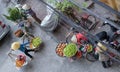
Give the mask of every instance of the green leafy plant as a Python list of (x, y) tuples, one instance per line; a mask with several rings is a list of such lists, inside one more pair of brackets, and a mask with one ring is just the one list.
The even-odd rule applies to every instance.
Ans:
[(12, 21), (17, 22), (17, 20), (22, 19), (24, 17), (22, 13), (20, 12), (18, 8), (9, 8), (8, 10), (8, 14), (10, 15), (4, 15), (7, 19)]
[(54, 0), (49, 0), (49, 3), (53, 3), (56, 7), (56, 9), (60, 10), (62, 12), (74, 21), (78, 23), (79, 22), (80, 22), (78, 18), (76, 17), (77, 15), (76, 16), (76, 11), (81, 12), (81, 9), (79, 7), (72, 3), (67, 0), (63, 0), (60, 2), (58, 2)]
[(62, 11), (62, 12), (66, 12), (66, 9), (73, 8), (77, 8), (78, 10), (78, 7), (72, 3), (67, 0), (64, 0), (61, 2), (56, 3), (57, 10), (58, 9)]
[(74, 13), (76, 8), (79, 12), (80, 10), (81, 9), (72, 3), (66, 0), (62, 1), (64, 2), (60, 2), (56, 4), (57, 8), (57, 9), (61, 11), (74, 21), (77, 22), (79, 22), (79, 20)]

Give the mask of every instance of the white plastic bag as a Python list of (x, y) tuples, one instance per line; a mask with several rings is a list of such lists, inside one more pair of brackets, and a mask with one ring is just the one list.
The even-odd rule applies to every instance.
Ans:
[(41, 23), (42, 24), (40, 24), (43, 29), (47, 31), (52, 31), (57, 27), (58, 23), (58, 17), (55, 13), (55, 11), (51, 9), (51, 8), (47, 6), (47, 15), (46, 16)]

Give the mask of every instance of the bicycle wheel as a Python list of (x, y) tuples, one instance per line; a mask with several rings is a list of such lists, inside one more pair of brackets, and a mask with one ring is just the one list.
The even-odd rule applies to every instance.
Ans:
[(85, 57), (88, 61), (93, 62), (97, 61), (98, 59), (98, 55), (96, 55), (93, 53), (86, 53)]

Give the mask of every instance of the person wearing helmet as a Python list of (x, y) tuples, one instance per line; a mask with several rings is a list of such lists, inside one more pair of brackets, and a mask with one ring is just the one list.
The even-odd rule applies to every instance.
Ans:
[(11, 50), (8, 55), (12, 52), (11, 51), (19, 50), (23, 52), (29, 57), (32, 59), (33, 59), (33, 56), (30, 55), (29, 52), (34, 51), (36, 50), (32, 49), (28, 49), (27, 50), (26, 45), (30, 43), (29, 42), (22, 44), (21, 44), (18, 42), (13, 42), (11, 45)]
[(37, 17), (35, 12), (33, 11), (29, 5), (25, 4), (22, 6), (22, 10), (23, 9), (25, 14), (30, 15), (39, 23), (41, 23), (41, 20)]

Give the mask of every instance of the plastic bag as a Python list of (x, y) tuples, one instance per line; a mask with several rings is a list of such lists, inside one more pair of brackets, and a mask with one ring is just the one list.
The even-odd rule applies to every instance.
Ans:
[(45, 30), (48, 31), (52, 31), (57, 27), (58, 23), (58, 17), (55, 13), (55, 11), (51, 9), (51, 8), (47, 6), (47, 15), (46, 16), (41, 23), (41, 27)]

